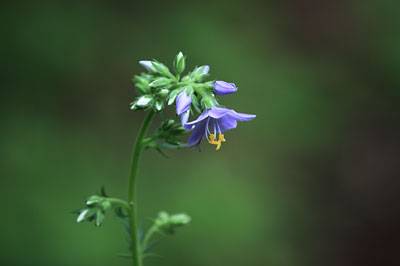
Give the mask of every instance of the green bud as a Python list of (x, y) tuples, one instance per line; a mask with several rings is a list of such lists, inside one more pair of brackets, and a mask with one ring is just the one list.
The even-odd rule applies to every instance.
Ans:
[(182, 52), (179, 52), (176, 57), (174, 61), (174, 68), (177, 74), (181, 74), (184, 71), (185, 67), (185, 57)]
[(206, 65), (204, 66), (196, 67), (191, 73), (190, 75), (192, 79), (194, 79), (196, 81), (201, 81), (204, 77), (208, 76), (209, 68), (210, 67)]
[(150, 88), (149, 85), (149, 81), (145, 78), (141, 76), (135, 76), (133, 80), (135, 84), (135, 85), (141, 94), (145, 94), (149, 92)]
[(81, 222), (85, 220), (85, 219), (89, 219), (96, 213), (97, 209), (98, 208), (90, 208), (86, 209), (82, 210), (82, 211), (79, 215), (77, 219), (77, 222)]
[(164, 75), (165, 76), (172, 77), (172, 75), (169, 70), (168, 67), (161, 63), (156, 61), (152, 61), (152, 64), (153, 66), (157, 71), (158, 72)]
[(86, 202), (87, 205), (94, 205), (102, 201), (103, 199), (102, 197), (95, 195), (94, 195), (90, 197), (89, 198)]
[(102, 205), (103, 210), (106, 211), (112, 207), (112, 205), (108, 200), (104, 200), (106, 201), (103, 201), (101, 205)]
[(164, 224), (168, 223), (169, 216), (167, 212), (160, 212), (158, 215), (157, 219), (155, 220), (155, 224), (159, 225), (160, 226), (164, 225)]
[(135, 77), (134, 75), (134, 79), (133, 79), (135, 83), (140, 84), (148, 85), (149, 84), (149, 80), (141, 76), (136, 75)]
[(144, 96), (140, 96), (136, 102), (132, 105), (132, 109), (133, 109), (137, 106), (138, 107), (144, 108), (150, 106), (152, 104), (153, 100), (152, 96), (148, 95), (142, 95)]
[(104, 213), (100, 210), (98, 210), (96, 214), (96, 223), (95, 221), (96, 226), (100, 226), (103, 222), (105, 218), (105, 217)]
[(180, 92), (182, 90), (178, 89), (173, 90), (169, 95), (168, 100), (168, 105), (170, 105), (174, 103), (177, 96)]
[(162, 87), (168, 85), (170, 83), (170, 79), (163, 77), (159, 77), (161, 78), (158, 78), (153, 81), (148, 85), (151, 87)]
[(168, 213), (164, 212), (160, 212), (156, 220), (155, 221), (155, 225), (163, 232), (169, 234), (173, 234), (175, 230), (175, 228), (188, 224), (190, 222), (191, 218), (185, 214), (179, 214), (169, 215)]
[(168, 95), (169, 91), (168, 89), (161, 89), (158, 93), (159, 96), (164, 97)]
[(170, 216), (170, 223), (176, 225), (183, 225), (188, 224), (191, 220), (191, 219), (188, 215), (184, 214), (177, 214)]
[(158, 111), (158, 112), (162, 110), (164, 103), (163, 105), (163, 101), (156, 101), (154, 105), (155, 110)]

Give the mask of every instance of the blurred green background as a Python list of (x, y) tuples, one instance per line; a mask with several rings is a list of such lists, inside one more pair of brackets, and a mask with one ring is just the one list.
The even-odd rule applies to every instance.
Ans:
[(115, 255), (126, 251), (124, 231), (115, 217), (109, 216), (100, 229), (89, 223), (78, 224), (70, 212), (82, 206), (86, 197), (98, 192), (103, 184), (111, 196), (126, 198), (129, 166), (134, 139), (144, 113), (130, 111), (129, 103), (137, 96), (130, 77), (142, 71), (138, 60), (155, 58), (170, 66), (176, 53), (182, 50), (187, 56), (189, 70), (196, 65), (210, 64), (212, 78), (236, 83), (239, 88), (236, 94), (219, 97), (222, 103), (240, 112), (257, 114), (255, 121), (239, 123), (237, 129), (227, 132), (227, 141), (219, 152), (204, 142), (201, 152), (189, 149), (168, 152), (169, 160), (150, 150), (144, 152), (138, 180), (139, 215), (144, 226), (150, 225), (147, 217), (154, 217), (159, 210), (189, 213), (194, 221), (172, 237), (165, 238), (156, 250), (164, 259), (147, 261), (146, 265), (188, 265), (192, 266), (249, 265), (299, 266), (306, 265), (399, 265), (400, 145), (399, 135), (400, 35), (399, 3), (395, 1), (295, 0), (271, 1), (47, 1), (11, 1), (2, 4), (1, 67), (3, 99), (1, 117), (1, 161), (0, 198), (4, 209), (1, 215), (0, 262), (4, 266), (37, 265), (130, 265), (130, 261)]

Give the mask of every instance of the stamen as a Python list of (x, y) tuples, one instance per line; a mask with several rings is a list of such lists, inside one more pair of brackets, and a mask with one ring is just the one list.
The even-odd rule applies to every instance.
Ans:
[(223, 134), (219, 134), (218, 139), (217, 146), (216, 150), (219, 150), (223, 141), (224, 142), (226, 141)]
[(205, 135), (207, 140), (209, 141), (208, 134), (210, 134), (209, 127), (208, 129), (209, 123), (209, 119), (208, 119), (206, 124), (205, 131)]
[(218, 143), (219, 142), (215, 141), (215, 135), (214, 134), (210, 134), (208, 142), (211, 144), (218, 145)]
[(223, 134), (219, 134), (218, 137), (218, 141), (215, 140), (216, 137), (215, 134), (211, 134), (210, 133), (208, 142), (211, 144), (217, 145), (216, 150), (219, 150), (221, 148), (222, 142), (224, 142), (227, 140), (225, 139)]

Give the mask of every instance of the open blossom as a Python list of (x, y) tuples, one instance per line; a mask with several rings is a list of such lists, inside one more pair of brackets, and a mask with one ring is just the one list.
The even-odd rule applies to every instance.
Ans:
[[(231, 109), (220, 107), (213, 106), (212, 108), (206, 110), (195, 120), (184, 125), (186, 130), (191, 130), (194, 125), (194, 129), (189, 139), (188, 146), (199, 145), (204, 136), (208, 141), (211, 144), (217, 145), (216, 149), (219, 150), (221, 146), (222, 142), (226, 141), (222, 132), (235, 128), (237, 125), (237, 121), (248, 121), (254, 119), (257, 115), (238, 113)], [(217, 132), (218, 134), (218, 140), (216, 140)]]
[(230, 83), (223, 81), (217, 81), (213, 84), (214, 88), (214, 93), (218, 95), (223, 95), (233, 93), (237, 91), (237, 88), (235, 84), (234, 83)]

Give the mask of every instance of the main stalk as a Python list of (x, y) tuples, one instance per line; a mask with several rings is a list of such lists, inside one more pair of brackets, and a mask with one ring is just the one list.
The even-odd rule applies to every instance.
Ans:
[(133, 152), (133, 156), (131, 166), (129, 182), (129, 189), (128, 200), (130, 207), (129, 218), (131, 234), (131, 248), (133, 263), (134, 266), (142, 266), (142, 254), (138, 236), (137, 224), (136, 215), (137, 204), (135, 200), (135, 192), (136, 178), (138, 170), (138, 165), (140, 157), (141, 152), (143, 148), (143, 140), (146, 136), (148, 129), (155, 114), (154, 110), (150, 110), (146, 116), (143, 122), (136, 139)]

